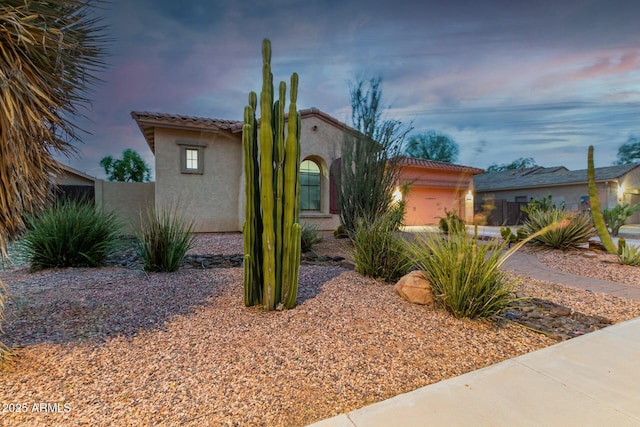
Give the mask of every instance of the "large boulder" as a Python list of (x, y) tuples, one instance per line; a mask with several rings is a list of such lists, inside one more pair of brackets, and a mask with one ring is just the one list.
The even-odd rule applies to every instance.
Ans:
[(432, 288), (430, 282), (422, 271), (413, 271), (402, 277), (396, 284), (394, 288), (399, 295), (411, 303), (432, 306), (434, 305), (434, 298)]

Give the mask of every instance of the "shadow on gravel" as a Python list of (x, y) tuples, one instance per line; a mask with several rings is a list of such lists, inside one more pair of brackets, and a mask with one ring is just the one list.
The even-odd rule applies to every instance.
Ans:
[(210, 304), (210, 298), (220, 294), (225, 283), (234, 281), (231, 269), (217, 270), (220, 274), (199, 275), (182, 272), (146, 274), (137, 270), (110, 269), (69, 269), (51, 270), (22, 276), (15, 281), (9, 276), (5, 276), (4, 281), (9, 286), (11, 295), (6, 303), (3, 342), (8, 345), (18, 347), (40, 343), (93, 342), (99, 343), (116, 336), (133, 336), (146, 329), (161, 329), (173, 316), (189, 314), (195, 307)]
[[(89, 342), (98, 344), (117, 336), (131, 337), (145, 330), (162, 330), (173, 317), (192, 313), (196, 307), (214, 304), (215, 298), (224, 293), (237, 300), (237, 304), (242, 305), (242, 270), (238, 268), (210, 268), (208, 274), (194, 274), (193, 268), (182, 269), (175, 273), (147, 273), (129, 268), (104, 268), (100, 269), (61, 269), (25, 274), (26, 269), (12, 277), (12, 273), (3, 274), (5, 283), (9, 285), (11, 294), (6, 303), (3, 342), (13, 347), (22, 347), (46, 342), (51, 343)], [(313, 298), (321, 292), (323, 284), (348, 270), (337, 266), (301, 265), (297, 304)]]
[(322, 286), (327, 282), (337, 277), (349, 269), (337, 266), (328, 268), (326, 266), (314, 265), (301, 265), (299, 274), (298, 293), (296, 301), (297, 306), (308, 300), (312, 299), (322, 292)]

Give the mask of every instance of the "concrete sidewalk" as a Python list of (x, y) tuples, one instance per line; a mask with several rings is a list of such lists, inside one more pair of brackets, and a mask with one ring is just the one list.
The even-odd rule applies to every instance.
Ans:
[(640, 318), (591, 333), (512, 359), (472, 372), (427, 386), (360, 409), (312, 424), (313, 427), (380, 427), (395, 426), (410, 427), (427, 426), (431, 427), (536, 426), (640, 426), (640, 370), (637, 365), (640, 358)]
[[(312, 424), (313, 427), (376, 427), (399, 426), (405, 427), (432, 426), (454, 427), (471, 426), (640, 426), (640, 318), (631, 320), (472, 372), (427, 386), (357, 410)], [(504, 268), (526, 276), (588, 290), (640, 300), (640, 287), (575, 275), (549, 269), (531, 255), (517, 252), (505, 264)], [(499, 227), (484, 227), (480, 234), (499, 238)], [(632, 240), (631, 244), (640, 245), (640, 240)]]
[(509, 257), (504, 264), (504, 269), (522, 275), (537, 279), (561, 284), (567, 286), (599, 293), (603, 293), (640, 301), (640, 284), (637, 286), (594, 278), (587, 277), (550, 269), (539, 261), (534, 255), (529, 254), (518, 251)]

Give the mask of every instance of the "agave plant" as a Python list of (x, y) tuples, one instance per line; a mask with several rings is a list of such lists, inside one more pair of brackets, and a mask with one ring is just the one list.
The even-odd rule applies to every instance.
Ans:
[(551, 229), (539, 235), (530, 241), (534, 244), (547, 246), (557, 249), (565, 249), (582, 245), (588, 242), (589, 239), (595, 236), (595, 231), (593, 227), (591, 216), (588, 212), (580, 213), (573, 213), (557, 209), (551, 209), (547, 211), (541, 210), (534, 210), (529, 213), (529, 218), (525, 222), (522, 228), (526, 233), (530, 235), (552, 224), (563, 224), (564, 226)]

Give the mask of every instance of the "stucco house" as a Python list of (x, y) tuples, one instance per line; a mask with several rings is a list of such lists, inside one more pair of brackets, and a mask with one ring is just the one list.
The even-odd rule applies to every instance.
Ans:
[[(241, 231), (244, 218), (244, 176), (242, 142), (242, 121), (134, 111), (130, 114), (139, 127), (155, 158), (155, 186), (149, 187), (153, 194), (148, 197), (158, 207), (177, 206), (180, 212), (197, 220), (197, 232), (226, 232)], [(301, 222), (314, 223), (322, 230), (335, 230), (339, 224), (335, 171), (339, 169), (342, 143), (347, 134), (357, 135), (357, 131), (316, 108), (299, 110), (301, 121)], [(424, 162), (414, 159), (405, 159), (400, 185), (408, 182), (411, 190), (408, 195), (409, 217), (412, 225), (437, 223), (436, 215), (444, 216), (444, 209), (455, 210), (464, 217), (473, 174), (482, 171), (463, 166)], [(472, 216), (470, 207), (466, 216)]]
[[(572, 171), (562, 166), (554, 167), (537, 167), (491, 173), (474, 176), (475, 202), (475, 211), (480, 212), (488, 206), (506, 210), (507, 204), (525, 204), (533, 198), (542, 198), (551, 195), (553, 203), (557, 205), (564, 203), (565, 209), (572, 211), (590, 210), (587, 173), (586, 169)], [(595, 179), (602, 208), (612, 209), (618, 203), (640, 204), (640, 164), (630, 164), (595, 168)], [(640, 223), (640, 213), (636, 213), (626, 222), (629, 224)], [(508, 217), (503, 215), (503, 220)], [(519, 205), (513, 205), (519, 209)]]
[(405, 198), (407, 205), (405, 224), (411, 226), (437, 224), (441, 217), (446, 216), (445, 211), (454, 211), (468, 223), (473, 221), (473, 202), (474, 198), (472, 186), (473, 176), (484, 172), (482, 169), (442, 162), (408, 157), (404, 157), (401, 161), (400, 185), (408, 184), (409, 190)]
[(58, 162), (59, 171), (52, 177), (57, 189), (57, 197), (75, 199), (81, 199), (85, 198), (89, 200), (94, 200), (95, 194), (95, 188), (96, 178), (60, 162)]

